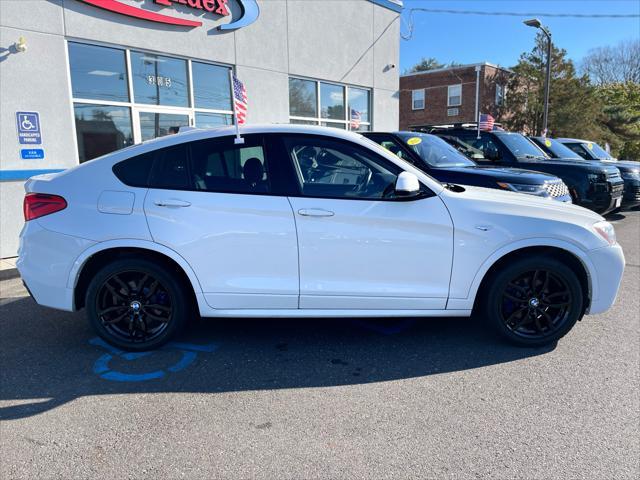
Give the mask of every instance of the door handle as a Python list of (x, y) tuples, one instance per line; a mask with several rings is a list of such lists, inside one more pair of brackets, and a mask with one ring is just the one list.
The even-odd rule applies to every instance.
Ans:
[(192, 204), (190, 202), (177, 199), (167, 199), (165, 200), (158, 200), (154, 201), (154, 204), (160, 207), (188, 207)]
[(298, 214), (302, 216), (323, 217), (330, 217), (334, 216), (334, 212), (322, 209), (300, 209), (299, 211), (298, 209)]

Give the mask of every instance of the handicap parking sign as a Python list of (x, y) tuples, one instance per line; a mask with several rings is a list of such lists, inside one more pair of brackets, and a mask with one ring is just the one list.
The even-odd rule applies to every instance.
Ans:
[(41, 128), (40, 124), (39, 115), (37, 112), (16, 112), (17, 127), (19, 143), (22, 144), (41, 144), (42, 142)]

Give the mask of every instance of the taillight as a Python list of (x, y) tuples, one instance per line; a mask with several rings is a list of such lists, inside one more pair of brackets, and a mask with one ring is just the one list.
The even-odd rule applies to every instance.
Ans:
[(27, 193), (24, 199), (23, 208), (25, 221), (31, 220), (60, 211), (67, 207), (67, 202), (63, 197), (55, 195), (36, 193)]

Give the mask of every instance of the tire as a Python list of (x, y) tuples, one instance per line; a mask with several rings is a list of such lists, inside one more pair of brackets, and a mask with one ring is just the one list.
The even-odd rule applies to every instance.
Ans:
[(517, 345), (535, 347), (554, 343), (567, 334), (583, 314), (584, 293), (576, 273), (568, 266), (555, 258), (543, 256), (535, 256), (516, 260), (493, 274), (483, 291), (485, 296), (483, 304), (483, 311), (486, 321), (504, 338)]
[(110, 263), (98, 271), (88, 286), (85, 303), (89, 323), (99, 336), (112, 345), (125, 350), (134, 351), (143, 351), (156, 349), (170, 340), (184, 327), (190, 311), (184, 284), (160, 264), (142, 258), (124, 258)]

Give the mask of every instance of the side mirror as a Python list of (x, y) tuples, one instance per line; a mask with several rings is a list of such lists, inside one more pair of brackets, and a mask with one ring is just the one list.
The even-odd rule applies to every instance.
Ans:
[(400, 173), (397, 179), (395, 187), (395, 191), (396, 195), (403, 197), (415, 196), (419, 194), (420, 190), (420, 184), (418, 179), (416, 175), (412, 173), (404, 171)]

